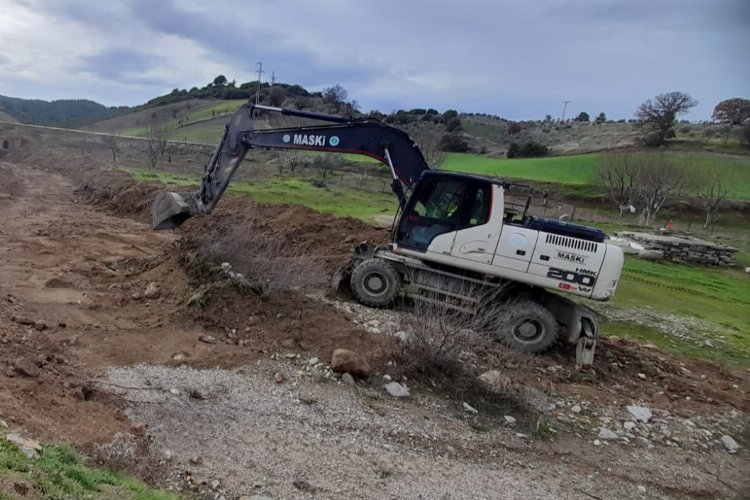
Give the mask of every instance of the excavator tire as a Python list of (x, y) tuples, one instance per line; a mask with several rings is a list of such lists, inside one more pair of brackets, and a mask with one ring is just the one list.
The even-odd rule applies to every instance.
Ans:
[(509, 303), (499, 317), (493, 333), (494, 338), (515, 350), (532, 353), (540, 353), (552, 346), (558, 337), (558, 324), (552, 313), (539, 303), (529, 300), (522, 300)]
[(373, 258), (366, 260), (355, 267), (351, 275), (351, 289), (356, 299), (363, 304), (373, 307), (386, 307), (393, 303), (401, 288), (401, 279), (399, 274), (392, 265), (383, 260)]

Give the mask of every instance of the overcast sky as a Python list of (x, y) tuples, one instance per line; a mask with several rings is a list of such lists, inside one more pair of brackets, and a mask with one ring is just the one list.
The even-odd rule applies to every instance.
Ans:
[(593, 116), (603, 110), (611, 118), (631, 118), (637, 105), (659, 93), (677, 90), (691, 94), (700, 103), (686, 119), (708, 119), (716, 102), (731, 97), (750, 97), (750, 0), (314, 0), (241, 1), (169, 0), (0, 0), (0, 94), (30, 99), (89, 98), (107, 105), (135, 105), (176, 88), (203, 86), (220, 73), (239, 82), (254, 80), (255, 63), (262, 60), (267, 80), (274, 70), (278, 81), (299, 84), (313, 91), (340, 83), (364, 110), (377, 109), (387, 112), (401, 108), (430, 107), (492, 113), (513, 119), (538, 119), (547, 114), (560, 118), (565, 100), (569, 100), (567, 117), (584, 110)]

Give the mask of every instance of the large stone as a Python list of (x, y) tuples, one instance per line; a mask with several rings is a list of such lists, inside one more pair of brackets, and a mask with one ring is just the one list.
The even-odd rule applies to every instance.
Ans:
[(18, 358), (14, 365), (14, 370), (18, 373), (30, 377), (38, 377), (40, 374), (40, 370), (38, 366), (32, 361), (27, 358)]
[(638, 421), (646, 423), (652, 418), (652, 413), (649, 408), (643, 406), (635, 405), (628, 405), (627, 408), (628, 412)]
[(722, 444), (728, 452), (732, 454), (737, 453), (740, 447), (736, 441), (732, 437), (728, 435), (723, 435), (720, 439)]
[(160, 295), (160, 291), (157, 282), (150, 282), (147, 286), (143, 294), (146, 299), (157, 299)]
[(495, 392), (504, 392), (510, 388), (512, 381), (509, 377), (498, 370), (489, 370), (489, 371), (482, 373), (478, 378), (487, 388)]
[(359, 354), (353, 351), (345, 349), (335, 349), (332, 354), (331, 367), (334, 372), (341, 373), (349, 373), (353, 376), (366, 377), (371, 373), (371, 367), (365, 358)]
[(619, 439), (619, 436), (613, 431), (607, 428), (601, 426), (598, 436), (599, 439), (610, 440), (615, 440)]
[(42, 451), (41, 445), (37, 442), (33, 440), (24, 438), (19, 435), (14, 433), (6, 434), (6, 441), (10, 442), (18, 446), (25, 455), (30, 458), (34, 458), (38, 456)]
[(409, 390), (406, 386), (394, 381), (384, 385), (385, 390), (392, 396), (400, 398), (401, 397), (407, 397), (411, 394)]

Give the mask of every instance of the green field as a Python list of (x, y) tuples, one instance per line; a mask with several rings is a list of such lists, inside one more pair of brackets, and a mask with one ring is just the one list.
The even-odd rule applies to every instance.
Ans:
[(595, 180), (599, 158), (599, 154), (592, 154), (552, 157), (517, 159), (494, 158), (466, 153), (449, 153), (441, 169), (458, 172), (475, 174), (490, 175), (506, 178), (525, 179), (550, 182), (573, 184), (580, 184), (589, 183)]
[[(564, 184), (595, 184), (601, 154), (594, 153), (578, 155), (521, 159), (494, 158), (465, 153), (449, 153), (441, 169), (472, 174), (490, 175), (512, 179), (523, 179)], [(738, 200), (750, 200), (750, 157), (745, 157), (705, 153), (667, 152), (668, 158), (680, 166), (704, 170), (721, 169), (726, 172), (730, 188), (730, 198)]]

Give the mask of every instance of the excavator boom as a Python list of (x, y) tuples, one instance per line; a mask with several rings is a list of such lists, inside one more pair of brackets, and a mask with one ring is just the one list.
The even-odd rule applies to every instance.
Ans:
[[(167, 192), (158, 194), (153, 207), (153, 229), (165, 229), (178, 227), (191, 216), (209, 214), (218, 202), (249, 149), (256, 147), (283, 149), (294, 149), (359, 154), (374, 158), (388, 166), (393, 177), (392, 188), (403, 208), (405, 202), (404, 189), (419, 178), (423, 172), (429, 168), (420, 150), (411, 138), (404, 132), (371, 118), (358, 119), (326, 114), (248, 104), (241, 107), (228, 122), (222, 137), (205, 169), (200, 191), (189, 194)], [(323, 124), (287, 128), (259, 129), (255, 127), (254, 114), (258, 111), (276, 113), (328, 122)]]

